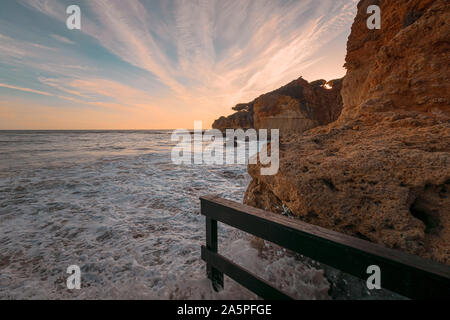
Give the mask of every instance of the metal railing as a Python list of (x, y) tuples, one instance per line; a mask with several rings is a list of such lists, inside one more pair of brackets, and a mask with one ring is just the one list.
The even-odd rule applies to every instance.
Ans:
[(221, 222), (255, 236), (259, 237), (327, 265), (364, 280), (368, 279), (367, 268), (372, 265), (380, 267), (382, 274), (381, 283), (382, 287), (412, 299), (445, 299), (450, 297), (450, 266), (438, 263), (399, 251), (391, 249), (363, 240), (282, 216), (214, 196), (200, 197), (202, 215), (206, 216), (206, 246), (202, 246), (201, 251), (202, 258), (207, 264), (207, 274), (213, 285), (214, 289), (218, 291), (223, 288), (225, 274), (262, 298), (270, 300), (293, 299), (290, 295), (282, 292), (264, 280), (246, 270), (218, 253), (217, 223)]

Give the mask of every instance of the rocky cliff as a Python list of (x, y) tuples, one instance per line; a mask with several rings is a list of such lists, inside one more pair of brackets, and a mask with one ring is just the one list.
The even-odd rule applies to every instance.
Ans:
[[(449, 104), (450, 26), (450, 3), (445, 0), (392, 0), (388, 1), (360, 1), (358, 11), (348, 42), (346, 62), (347, 73), (342, 87), (343, 111), (338, 120), (326, 126), (320, 126), (300, 134), (284, 135), (280, 142), (280, 170), (276, 176), (260, 176), (259, 165), (249, 165), (249, 172), (253, 179), (245, 196), (246, 204), (277, 212), (288, 211), (305, 221), (445, 263), (450, 264), (450, 108)], [(379, 4), (382, 15), (382, 30), (369, 30), (366, 26), (366, 9), (369, 4)]]
[(260, 129), (280, 129), (280, 133), (284, 134), (296, 132), (299, 133), (318, 126), (327, 124), (336, 120), (342, 111), (342, 99), (340, 93), (342, 86), (342, 79), (334, 80), (328, 82), (324, 80), (319, 80), (309, 83), (302, 78), (300, 78), (272, 92), (263, 95), (251, 102), (246, 104), (239, 104), (232, 109), (237, 112), (228, 117), (222, 117), (214, 122), (213, 128), (222, 130), (242, 128), (245, 129), (251, 128)]

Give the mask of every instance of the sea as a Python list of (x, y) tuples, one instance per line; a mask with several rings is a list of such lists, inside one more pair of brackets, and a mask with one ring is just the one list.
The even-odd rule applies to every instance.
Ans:
[[(251, 180), (245, 164), (214, 165), (174, 164), (170, 155), (177, 142), (172, 141), (170, 130), (155, 131), (0, 131), (0, 299), (257, 299), (259, 298), (227, 277), (222, 291), (216, 293), (207, 278), (205, 264), (200, 257), (200, 247), (205, 244), (205, 219), (200, 213), (199, 196), (213, 194), (242, 203), (246, 188)], [(295, 256), (266, 242), (258, 242), (252, 237), (238, 230), (219, 224), (219, 252), (240, 265), (300, 299), (327, 299), (330, 285), (320, 269), (303, 263)], [(79, 266), (81, 273), (81, 288), (72, 290), (67, 288), (68, 267)]]

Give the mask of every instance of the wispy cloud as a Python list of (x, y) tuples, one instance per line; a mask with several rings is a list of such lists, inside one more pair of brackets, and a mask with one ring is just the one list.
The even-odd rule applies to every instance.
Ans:
[(53, 96), (53, 95), (47, 92), (36, 90), (28, 88), (19, 87), (2, 83), (0, 83), (0, 87), (16, 90), (33, 93), (41, 95), (49, 96)]
[[(41, 92), (49, 91), (49, 95), (93, 106), (148, 108), (150, 114), (158, 111), (168, 121), (179, 115), (187, 116), (184, 121), (191, 122), (196, 118), (210, 122), (213, 118), (228, 112), (233, 104), (251, 99), (269, 90), (274, 89), (302, 75), (309, 79), (343, 76), (344, 71), (341, 64), (329, 69), (326, 75), (318, 74), (323, 62), (333, 58), (336, 53), (330, 45), (337, 41), (343, 57), (346, 39), (356, 11), (357, 0), (179, 0), (158, 1), (132, 0), (126, 1), (112, 0), (78, 1), (82, 11), (82, 30), (71, 33), (65, 29), (65, 2), (57, 0), (18, 0), (20, 7), (36, 14), (36, 21), (52, 19), (59, 30), (49, 31), (36, 29), (37, 40), (33, 41), (24, 35), (31, 30), (23, 29), (24, 37), (20, 40), (7, 33), (0, 34), (0, 57), (3, 63), (18, 70), (25, 69), (35, 74), (35, 86), (21, 84), (18, 78), (0, 79), (9, 86)], [(17, 35), (21, 29), (19, 25), (14, 31)], [(114, 62), (113, 56), (123, 63)]]
[(66, 38), (55, 34), (51, 34), (50, 36), (56, 40), (66, 44), (70, 44), (72, 45), (76, 43)]

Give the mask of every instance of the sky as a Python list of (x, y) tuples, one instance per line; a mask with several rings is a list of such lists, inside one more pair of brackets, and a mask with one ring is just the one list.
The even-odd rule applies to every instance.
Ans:
[[(275, 89), (301, 76), (309, 81), (320, 79), (331, 80), (345, 75), (344, 63), (347, 39), (356, 13), (356, 0), (80, 0), (3, 0), (0, 4), (0, 130), (46, 129), (160, 129), (193, 128), (194, 120), (202, 120), (204, 128), (210, 128), (213, 121), (223, 115), (230, 115), (235, 104), (250, 101), (262, 94)], [(69, 5), (78, 5), (81, 10), (81, 30), (69, 30), (65, 24), (70, 15), (65, 12)]]

